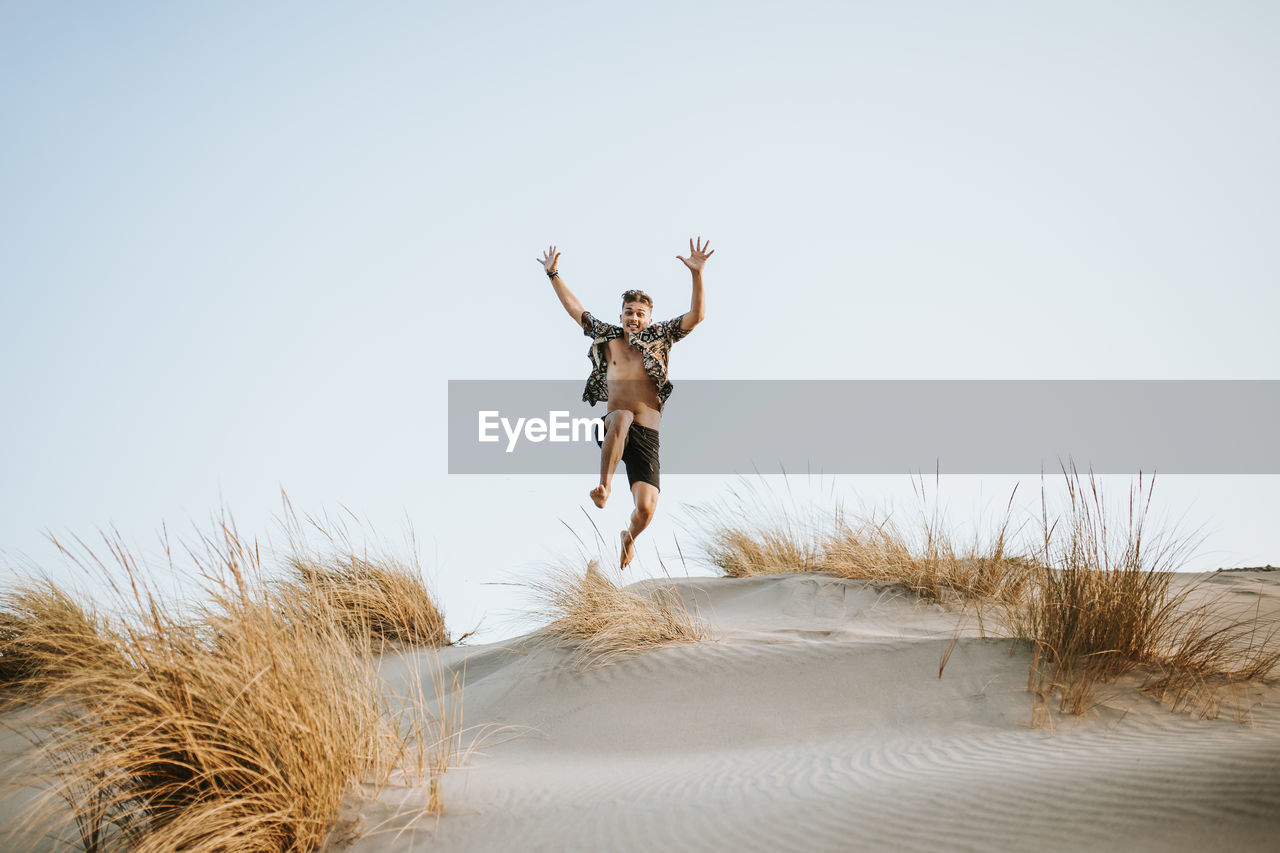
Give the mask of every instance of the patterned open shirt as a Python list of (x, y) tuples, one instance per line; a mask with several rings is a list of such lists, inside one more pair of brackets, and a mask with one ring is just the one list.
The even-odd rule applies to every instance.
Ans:
[(630, 343), (641, 350), (644, 368), (655, 384), (661, 409), (674, 388), (667, 377), (669, 354), (672, 345), (690, 333), (681, 327), (684, 314), (670, 320), (652, 323), (636, 334), (628, 335), (622, 327), (601, 321), (585, 310), (580, 320), (585, 335), (594, 339), (588, 354), (593, 364), (582, 399), (594, 406), (596, 401), (608, 401), (607, 373), (608, 361), (608, 341), (626, 336)]

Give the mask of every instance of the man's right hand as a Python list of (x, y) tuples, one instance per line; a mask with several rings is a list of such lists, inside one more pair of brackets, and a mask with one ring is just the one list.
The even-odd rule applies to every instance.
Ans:
[[(577, 298), (568, 288), (565, 284), (562, 276), (557, 275), (550, 279), (552, 286), (566, 311), (577, 325), (581, 326), (584, 311), (583, 307)], [(537, 259), (549, 276), (556, 271), (560, 254), (554, 245), (549, 247), (542, 258)]]
[(556, 251), (555, 246), (550, 246), (542, 258), (536, 260), (543, 265), (545, 272), (549, 275), (556, 271), (560, 252)]

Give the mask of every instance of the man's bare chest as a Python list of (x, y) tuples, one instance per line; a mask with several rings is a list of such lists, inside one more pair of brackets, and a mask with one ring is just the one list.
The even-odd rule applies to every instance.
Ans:
[(630, 343), (624, 338), (614, 338), (608, 342), (608, 361), (610, 368), (616, 368), (628, 371), (636, 369), (643, 370), (643, 356), (641, 348)]

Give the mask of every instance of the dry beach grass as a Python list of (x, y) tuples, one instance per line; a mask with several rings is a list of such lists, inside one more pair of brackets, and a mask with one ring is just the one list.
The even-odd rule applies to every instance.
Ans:
[(389, 555), (362, 556), (351, 553), (294, 555), (287, 558), (292, 577), (281, 585), (280, 597), (296, 602), (310, 612), (312, 622), (326, 618), (334, 620), (351, 639), (358, 641), (368, 638), (379, 644), (394, 646), (424, 646), (439, 648), (450, 644), (442, 612), (433, 595), (424, 585), (420, 569), (415, 565), (408, 565)]
[(5, 700), (39, 701), (80, 671), (110, 671), (123, 665), (117, 639), (106, 636), (106, 624), (90, 604), (82, 603), (47, 578), (29, 578), (0, 593), (0, 685)]
[(662, 587), (639, 590), (621, 587), (599, 570), (599, 562), (592, 560), (583, 574), (566, 567), (552, 568), (544, 578), (527, 584), (541, 607), (540, 612), (552, 621), (540, 632), (544, 636), (574, 648), (576, 664), (588, 668), (607, 664), (619, 656), (648, 650), (672, 643), (693, 642), (709, 639), (705, 622), (689, 610), (681, 597)]
[(1032, 645), (1033, 657), (1028, 685), (1035, 698), (1035, 720), (1047, 720), (1047, 707), (1056, 692), (1059, 709), (1079, 716), (1092, 706), (1096, 688), (1140, 667), (1146, 672), (1143, 688), (1178, 709), (1195, 710), (1203, 716), (1216, 716), (1224, 688), (1268, 677), (1280, 662), (1276, 625), (1259, 625), (1256, 617), (1234, 618), (1225, 613), (1221, 600), (1192, 604), (1196, 583), (1173, 590), (1173, 575), (1189, 548), (1188, 543), (1147, 527), (1154, 482), (1139, 481), (1130, 490), (1122, 513), (1112, 513), (1094, 477), (1084, 481), (1078, 475), (1067, 477), (1068, 511), (1052, 523), (1044, 512), (1042, 553), (1023, 604), (1011, 612), (1013, 635)]
[(956, 545), (936, 511), (922, 513), (915, 535), (909, 535), (888, 518), (849, 519), (840, 508), (825, 514), (809, 508), (779, 512), (776, 505), (760, 524), (760, 496), (735, 491), (726, 503), (696, 509), (705, 557), (730, 578), (805, 571), (895, 585), (929, 601), (959, 603), (1006, 636), (1029, 645), (1033, 653), (1028, 685), (1033, 697), (1032, 723), (1045, 724), (1049, 704), (1056, 698), (1060, 710), (1080, 716), (1092, 707), (1098, 687), (1138, 668), (1147, 675), (1142, 688), (1174, 707), (1216, 717), (1223, 696), (1239, 684), (1268, 678), (1280, 663), (1280, 626), (1259, 624), (1255, 616), (1229, 617), (1217, 601), (1190, 604), (1196, 584), (1171, 589), (1172, 573), (1190, 548), (1187, 542), (1151, 532), (1147, 522), (1153, 483), (1140, 478), (1130, 492), (1125, 513), (1116, 516), (1107, 503), (1095, 477), (1064, 470), (1068, 505), (1062, 515), (1051, 519), (1042, 499), (1041, 542), (1011, 548), (1008, 512), (991, 540)]
[(1030, 574), (1031, 560), (1007, 552), (1008, 515), (991, 542), (974, 541), (962, 547), (953, 541), (937, 513), (922, 516), (914, 539), (889, 517), (850, 518), (839, 506), (832, 511), (771, 505), (750, 491), (732, 490), (728, 499), (720, 504), (695, 508), (705, 557), (728, 577), (744, 578), (777, 573), (818, 571), (840, 577), (901, 585), (922, 598), (938, 601), (958, 597), (978, 601), (1017, 601)]
[[(82, 543), (64, 552), (85, 570), (116, 578), (117, 603), (110, 625), (49, 581), (24, 582), (6, 595), (0, 625), (0, 658), (9, 706), (24, 705), (35, 713), (44, 786), (66, 802), (60, 809), (52, 796), (30, 821), (55, 821), (69, 809), (74, 818), (73, 843), (87, 851), (301, 851), (321, 849), (344, 799), (363, 786), (379, 787), (393, 770), (417, 771), (428, 797), (422, 808), (441, 812), (437, 780), (455, 757), (460, 705), (442, 702), (434, 715), (417, 702), (394, 711), (387, 699), (375, 653), (386, 640), (440, 642), (444, 629), (425, 589), (406, 573), (339, 555), (284, 585), (265, 581), (257, 548), (226, 521), (188, 550), (206, 597), (185, 609), (147, 589), (145, 572), (118, 537), (104, 537), (106, 563)], [(376, 588), (390, 577), (398, 584), (389, 597), (340, 594)], [(412, 604), (378, 609), (401, 594)]]

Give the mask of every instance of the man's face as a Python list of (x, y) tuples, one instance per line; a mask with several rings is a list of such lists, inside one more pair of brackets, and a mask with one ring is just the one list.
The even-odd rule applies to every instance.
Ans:
[(621, 324), (624, 330), (630, 334), (638, 333), (651, 323), (650, 305), (642, 302), (629, 302), (624, 304), (623, 311), (620, 317)]

